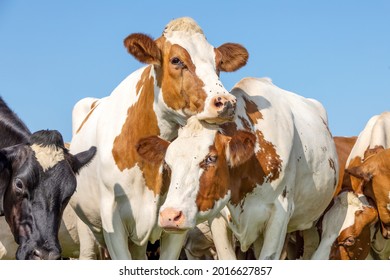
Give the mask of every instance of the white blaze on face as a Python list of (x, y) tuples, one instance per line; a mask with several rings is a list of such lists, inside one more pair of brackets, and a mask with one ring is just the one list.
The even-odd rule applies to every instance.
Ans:
[(63, 149), (59, 148), (54, 145), (43, 146), (43, 145), (34, 144), (30, 146), (35, 153), (35, 156), (37, 160), (42, 167), (44, 172), (45, 171), (53, 167), (59, 162), (65, 159)]
[(199, 119), (207, 118), (208, 116), (213, 115), (213, 109), (206, 105), (210, 104), (213, 97), (222, 94), (230, 98), (235, 99), (225, 88), (217, 75), (215, 50), (214, 46), (210, 45), (200, 27), (196, 23), (196, 22), (189, 18), (183, 18), (171, 25), (169, 25), (164, 32), (164, 36), (169, 43), (179, 45), (187, 51), (191, 57), (191, 59), (196, 68), (195, 72), (198, 78), (203, 81), (204, 85), (203, 89), (207, 96), (205, 103), (206, 107), (202, 113), (198, 114)]
[(204, 129), (196, 118), (193, 117), (188, 120), (188, 125), (180, 130), (178, 138), (171, 143), (166, 153), (165, 160), (171, 171), (171, 181), (166, 200), (160, 210), (161, 211), (167, 208), (172, 208), (182, 212), (185, 218), (185, 227), (191, 227), (195, 226), (198, 212), (198, 208), (196, 204), (196, 200), (199, 189), (199, 180), (203, 172), (200, 164), (209, 153), (209, 148), (214, 142), (215, 135), (218, 130), (210, 129)]

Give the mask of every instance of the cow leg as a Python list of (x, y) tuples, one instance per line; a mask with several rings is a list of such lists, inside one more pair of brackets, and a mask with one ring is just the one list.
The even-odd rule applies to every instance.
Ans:
[(223, 260), (237, 260), (234, 247), (233, 235), (232, 231), (228, 227), (228, 225), (225, 219), (219, 214), (211, 221), (209, 221), (210, 226), (213, 238), (213, 241), (218, 255), (218, 259)]
[(180, 234), (173, 234), (163, 233), (161, 237), (160, 248), (160, 260), (176, 260), (178, 259), (184, 244), (187, 234), (187, 232)]
[(130, 241), (129, 244), (129, 248), (132, 258), (136, 260), (146, 260), (148, 259), (146, 253), (147, 242), (145, 245), (139, 246)]
[(307, 260), (311, 259), (312, 256), (318, 247), (320, 242), (320, 237), (316, 226), (314, 226), (310, 228), (302, 231), (303, 237), (303, 248), (304, 246), (303, 253), (303, 260)]
[(268, 221), (267, 226), (264, 233), (264, 242), (263, 247), (261, 251), (259, 259), (265, 260), (268, 259), (275, 260), (279, 260), (282, 252), (287, 232), (287, 227), (291, 214), (289, 210), (292, 208), (287, 201), (287, 199), (281, 199), (280, 204), (276, 203), (272, 213)]
[(90, 229), (81, 219), (77, 218), (77, 232), (79, 237), (80, 247), (80, 252), (79, 259), (84, 260), (89, 260), (98, 259), (97, 253), (98, 251), (98, 245)]
[[(111, 207), (102, 203), (102, 219), (104, 239), (108, 249), (110, 257), (114, 260), (128, 260), (133, 259), (131, 255), (128, 248), (128, 235), (126, 230), (121, 219), (119, 211), (115, 207)], [(105, 213), (110, 213), (107, 215), (103, 214)]]

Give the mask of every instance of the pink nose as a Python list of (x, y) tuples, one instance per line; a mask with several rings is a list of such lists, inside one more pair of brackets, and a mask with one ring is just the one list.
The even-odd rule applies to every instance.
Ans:
[(184, 214), (180, 211), (172, 208), (167, 208), (160, 212), (160, 225), (163, 229), (168, 230), (180, 230), (185, 218)]
[(211, 99), (211, 106), (217, 113), (219, 118), (223, 119), (230, 120), (234, 117), (236, 108), (236, 99), (234, 96), (222, 95), (218, 95)]

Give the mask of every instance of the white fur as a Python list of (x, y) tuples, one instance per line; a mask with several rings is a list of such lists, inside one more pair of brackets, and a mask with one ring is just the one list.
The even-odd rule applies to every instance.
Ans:
[[(319, 110), (320, 103), (309, 100), (290, 92), (280, 89), (265, 79), (246, 78), (239, 82), (231, 92), (237, 97), (237, 112), (240, 117), (247, 119), (244, 99), (254, 102), (261, 111), (263, 119), (259, 119), (252, 129), (261, 131), (265, 139), (274, 145), (282, 163), (279, 178), (271, 182), (266, 178), (264, 184), (258, 186), (236, 206), (229, 202), (230, 193), (216, 204), (215, 208), (208, 213), (216, 214), (226, 204), (232, 215), (228, 225), (240, 242), (243, 252), (253, 244), (260, 259), (279, 259), (286, 233), (310, 228), (320, 216), (332, 198), (338, 177), (337, 154), (324, 115), (325, 109)], [(194, 220), (194, 211), (197, 211), (195, 203), (195, 195), (199, 187), (199, 178), (203, 172), (198, 165), (206, 156), (215, 137), (215, 128), (204, 125), (200, 131), (198, 125), (194, 126), (194, 121), (190, 120), (188, 125), (181, 131), (178, 138), (171, 143), (166, 154), (166, 160), (172, 168), (172, 179), (166, 201), (160, 210), (170, 207), (183, 212), (190, 221), (186, 221), (187, 225), (199, 222), (207, 216), (203, 213), (197, 213)], [(238, 129), (243, 127), (240, 118), (235, 118)], [(265, 150), (258, 143), (254, 152)], [(334, 161), (334, 168), (329, 164), (329, 160)], [(282, 196), (285, 190), (287, 196)]]
[(54, 145), (50, 145), (46, 146), (34, 144), (30, 146), (35, 153), (35, 156), (37, 160), (43, 169), (43, 171), (46, 171), (54, 166), (61, 161), (64, 160), (64, 154), (63, 149), (59, 148)]

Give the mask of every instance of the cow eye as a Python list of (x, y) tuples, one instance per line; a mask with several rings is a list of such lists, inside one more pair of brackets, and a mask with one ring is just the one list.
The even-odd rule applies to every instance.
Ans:
[(346, 239), (345, 238), (344, 245), (347, 246), (353, 246), (355, 243), (355, 238), (351, 236), (349, 237)]
[(206, 157), (205, 162), (206, 165), (212, 164), (216, 162), (217, 158), (218, 157), (214, 155), (210, 155)]
[(183, 67), (185, 66), (183, 61), (182, 61), (177, 57), (175, 57), (171, 59), (171, 63), (174, 65), (178, 66)]
[(14, 182), (14, 184), (16, 192), (21, 193), (23, 192), (23, 187), (24, 185), (21, 179), (17, 178), (16, 178)]

